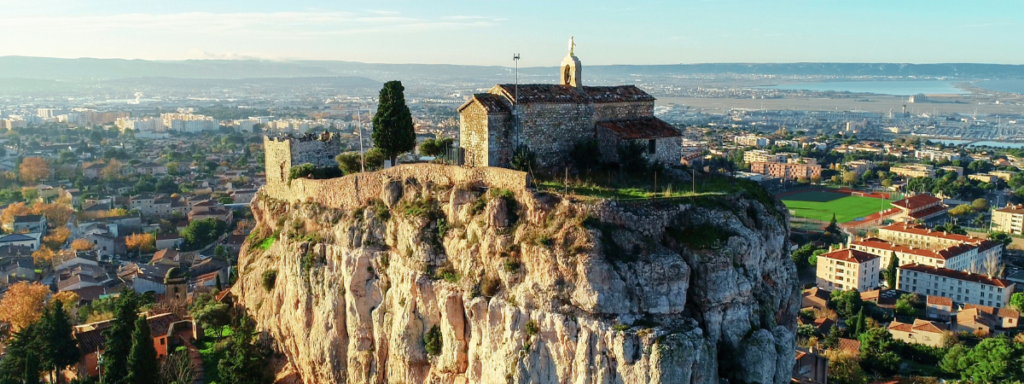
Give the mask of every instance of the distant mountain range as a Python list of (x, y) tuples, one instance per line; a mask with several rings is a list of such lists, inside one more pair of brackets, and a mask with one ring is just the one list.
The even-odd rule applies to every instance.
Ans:
[[(425, 64), (380, 64), (334, 61), (195, 60), (161, 61), (110, 59), (67, 59), (13, 56), (0, 57), (0, 79), (29, 79), (71, 81), (97, 81), (146, 78), (205, 79), (237, 79), (319, 77), (362, 77), (379, 81), (397, 78), (430, 78), (434, 79), (481, 78), (508, 75), (512, 68), (493, 66), (439, 65)], [(971, 79), (1002, 78), (1024, 78), (1024, 65), (977, 64), (963, 63), (935, 64), (860, 63), (711, 63), (705, 64), (655, 65), (625, 65), (585, 66), (590, 75), (613, 77), (641, 75), (721, 74), (808, 75), (841, 76), (948, 77)], [(553, 67), (520, 68), (520, 74), (526, 76), (547, 76), (553, 73)]]

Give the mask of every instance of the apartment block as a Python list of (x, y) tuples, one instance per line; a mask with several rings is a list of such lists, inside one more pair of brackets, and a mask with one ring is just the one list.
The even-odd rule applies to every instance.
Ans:
[(930, 178), (935, 176), (934, 166), (919, 164), (904, 164), (891, 167), (890, 172), (906, 178), (916, 178), (925, 177)]
[(820, 177), (821, 173), (821, 166), (816, 164), (784, 163), (765, 163), (759, 162), (751, 164), (751, 172), (782, 179), (789, 180), (795, 180), (801, 178), (805, 178)]
[(954, 305), (973, 304), (1001, 308), (1009, 305), (1010, 298), (1014, 290), (1014, 284), (1006, 280), (986, 275), (916, 264), (908, 264), (899, 267), (897, 274), (897, 289), (922, 295), (927, 295), (947, 297), (953, 300)]
[(1017, 205), (1009, 204), (1005, 207), (1000, 209), (996, 209), (992, 211), (991, 220), (991, 230), (1004, 233), (1020, 235), (1024, 233), (1024, 205)]
[(816, 281), (818, 288), (829, 290), (842, 290), (855, 289), (861, 292), (870, 290), (879, 286), (880, 257), (872, 254), (853, 249), (843, 249), (826, 253), (818, 256), (816, 275)]

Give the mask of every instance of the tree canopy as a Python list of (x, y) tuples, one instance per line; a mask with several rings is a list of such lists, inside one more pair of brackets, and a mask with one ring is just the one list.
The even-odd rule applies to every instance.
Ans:
[(379, 94), (379, 102), (377, 112), (372, 119), (373, 129), (372, 136), (375, 146), (383, 151), (386, 158), (391, 160), (394, 166), (399, 154), (413, 150), (416, 144), (416, 137), (411, 114), (404, 97), (404, 87), (400, 81), (390, 81), (385, 83)]

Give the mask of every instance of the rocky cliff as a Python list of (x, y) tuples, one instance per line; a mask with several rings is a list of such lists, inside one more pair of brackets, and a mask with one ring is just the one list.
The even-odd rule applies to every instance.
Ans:
[(799, 297), (794, 267), (785, 250), (788, 234), (784, 211), (772, 200), (742, 195), (629, 204), (609, 201), (581, 201), (528, 190), (508, 191), (476, 183), (439, 184), (409, 177), (383, 181), (379, 198), (354, 209), (331, 208), (312, 202), (289, 202), (260, 193), (251, 205), (258, 224), (242, 250), (235, 293), (283, 357), (278, 380), (309, 383), (688, 383), (789, 383), (794, 360), (794, 330)]

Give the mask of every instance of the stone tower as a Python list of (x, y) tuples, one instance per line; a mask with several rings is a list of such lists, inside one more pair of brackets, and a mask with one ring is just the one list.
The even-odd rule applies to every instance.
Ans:
[(574, 46), (575, 48), (574, 38), (571, 38), (569, 44), (569, 51), (567, 56), (562, 61), (560, 67), (562, 72), (560, 78), (560, 85), (565, 85), (570, 86), (578, 90), (582, 89), (581, 72), (581, 61), (574, 54)]
[(164, 284), (166, 288), (165, 293), (165, 298), (169, 300), (184, 301), (187, 297), (187, 280), (183, 271), (176, 267), (174, 267), (169, 269), (165, 275)]

